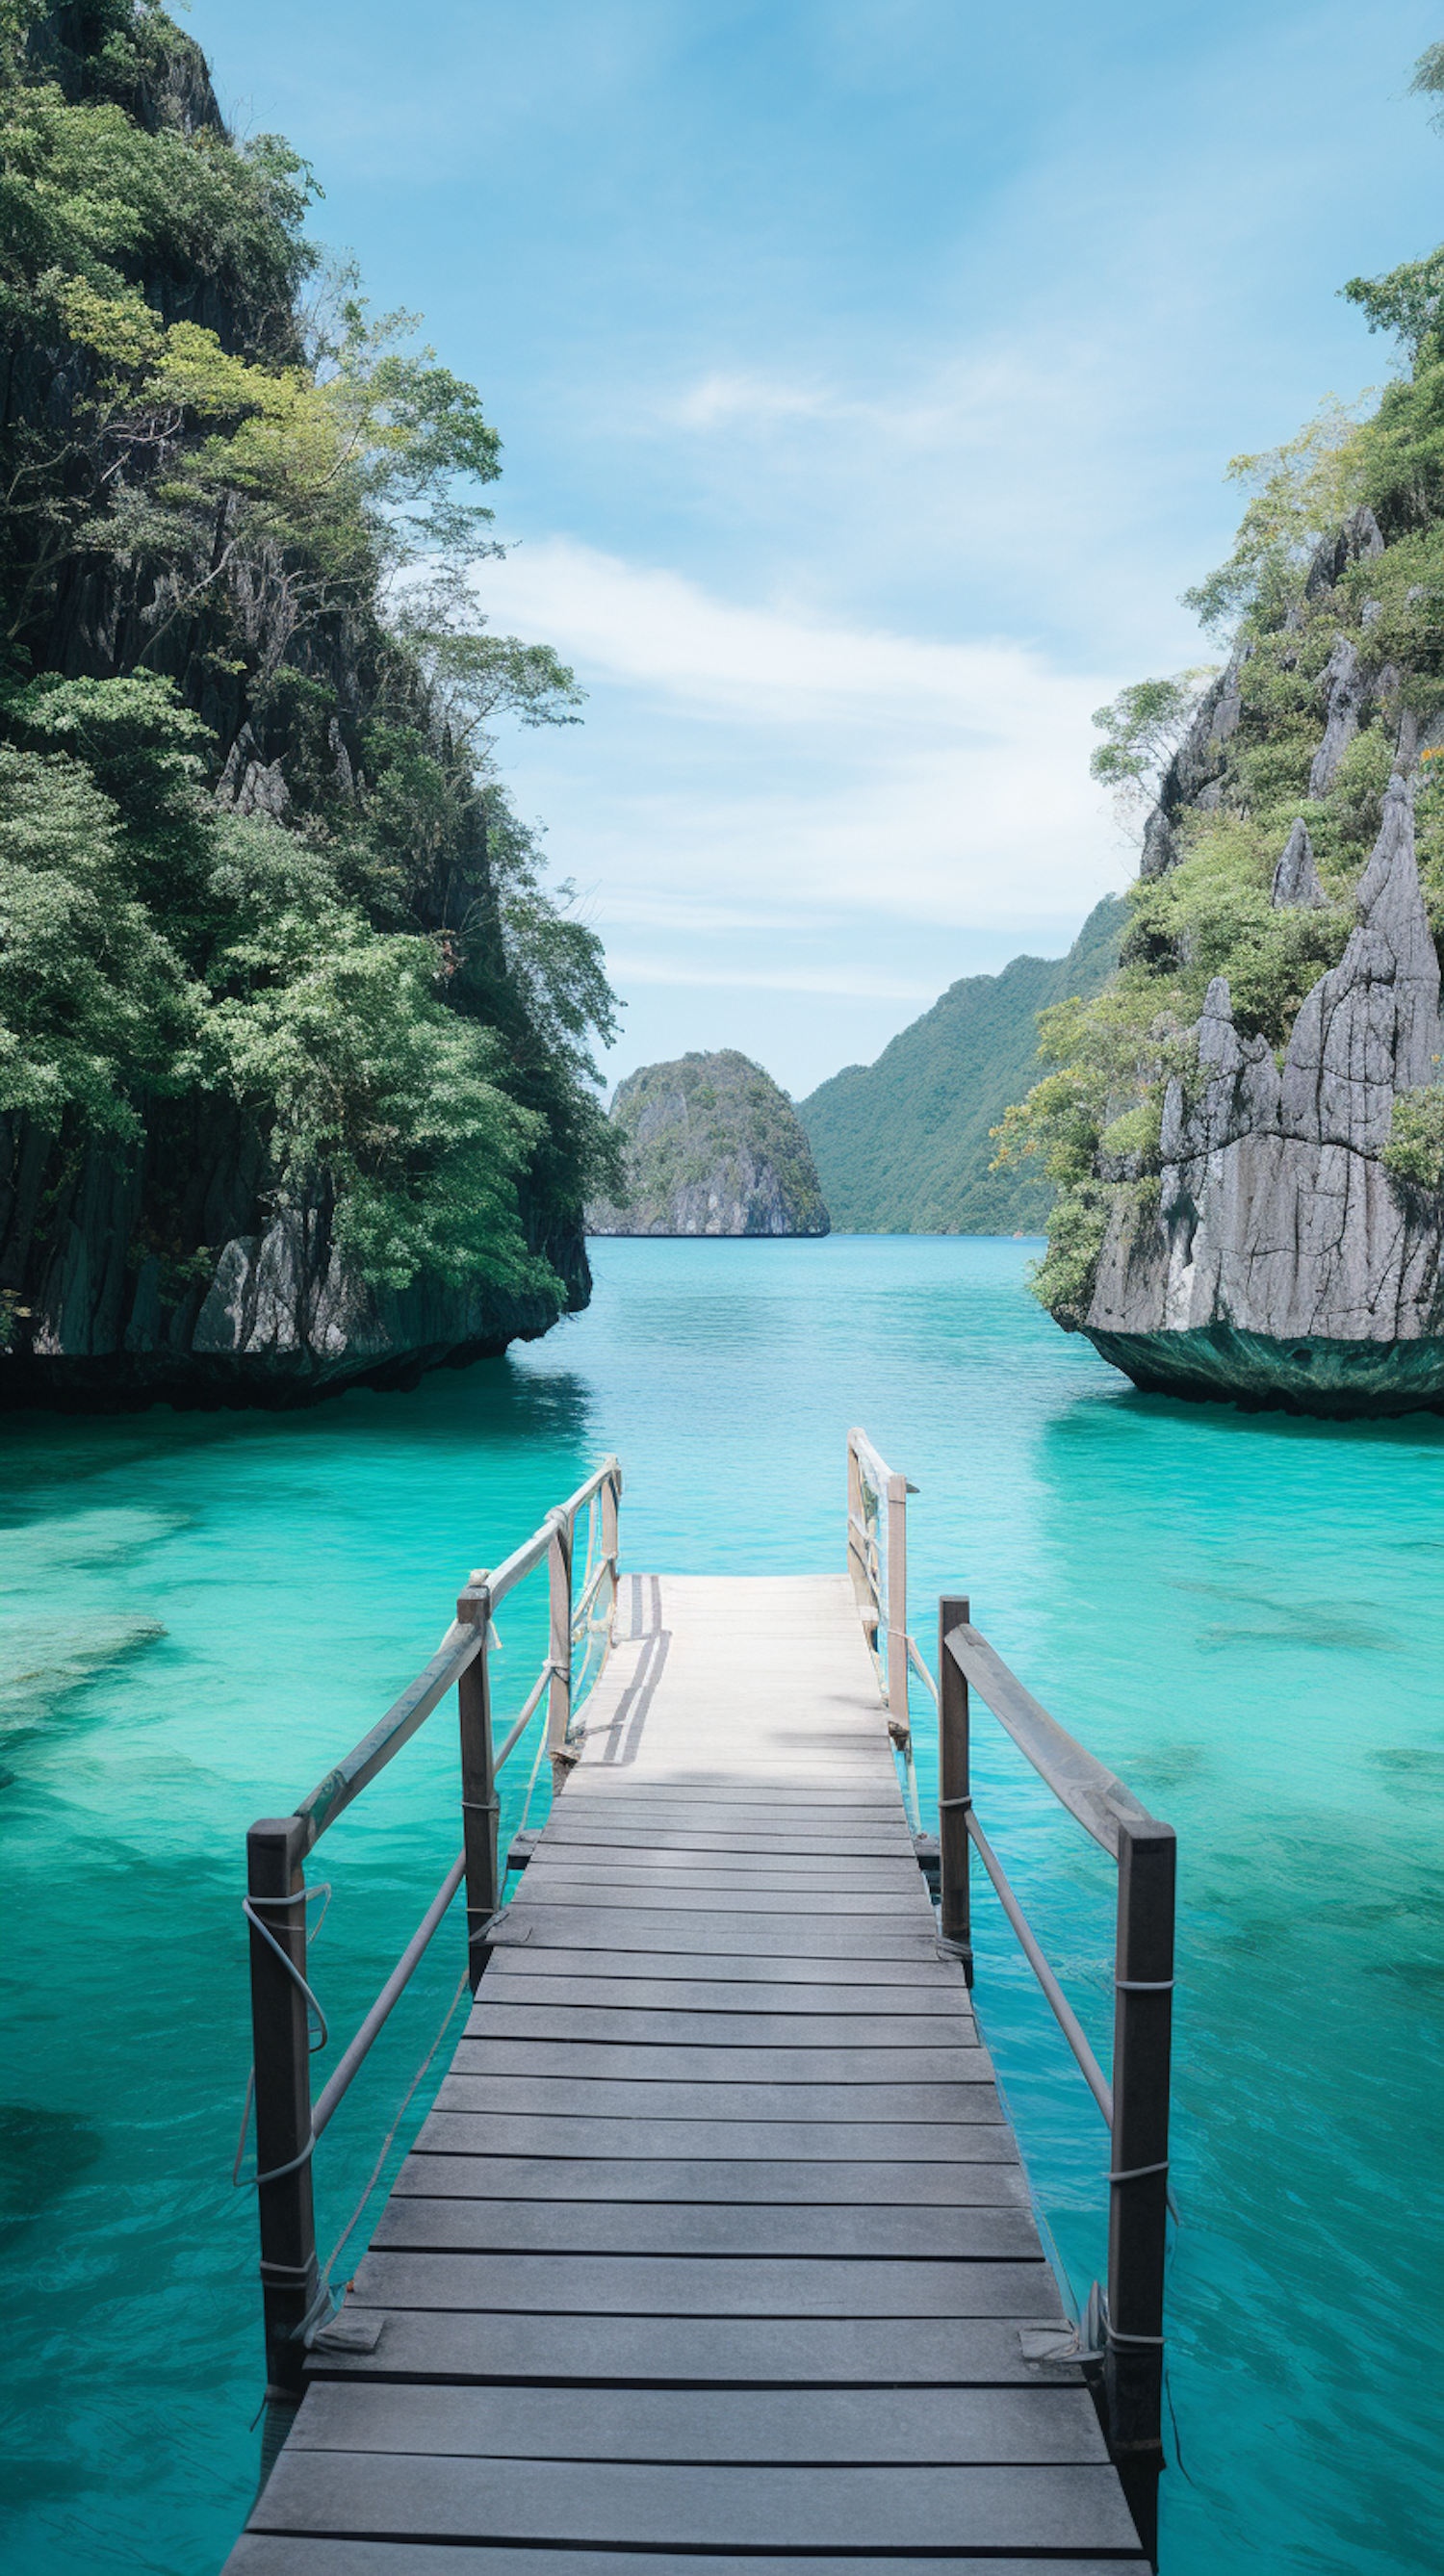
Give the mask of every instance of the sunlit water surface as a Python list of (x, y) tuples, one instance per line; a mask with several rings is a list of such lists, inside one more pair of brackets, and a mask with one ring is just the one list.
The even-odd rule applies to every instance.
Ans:
[[(393, 1397), (359, 1393), (307, 1414), (6, 1423), (0, 1650), (8, 1673), (5, 2220), (10, 2275), (8, 2576), (132, 2568), (211, 2576), (254, 2491), (261, 2378), (252, 2196), (229, 2179), (249, 2046), (240, 1899), (246, 1824), (301, 1797), (433, 1649), (467, 1569), (499, 1558), (611, 1446), (625, 1460), (624, 1553), (632, 1566), (725, 1574), (841, 1565), (844, 1429), (856, 1419), (921, 1488), (911, 1508), (912, 1623), (926, 1639), (940, 1586), (970, 1589), (976, 1617), (1037, 1693), (1179, 1831), (1182, 1876), (1175, 2175), (1182, 2216), (1169, 2271), (1173, 2427), (1162, 2517), (1167, 2576), (1393, 2575), (1437, 2564), (1438, 2168), (1441, 1423), (1334, 1426), (1140, 1398), (1024, 1294), (1027, 1246), (1006, 1241), (841, 1238), (815, 1244), (601, 1243), (594, 1307), (536, 1347)], [(357, 2019), (458, 1843), (453, 1708), (447, 1705), (316, 1854), (336, 1888), (313, 1968), (335, 2028)], [(1105, 2262), (1105, 2133), (987, 1891), (980, 1896), (978, 2001), (1039, 2197), (1077, 2292)], [(982, 1715), (975, 1758), (983, 1817), (1101, 2053), (1109, 2041), (1113, 1872)], [(459, 1913), (325, 2140), (317, 2165), (322, 2250), (340, 2228), (456, 1984)], [(543, 1650), (542, 1602), (527, 1594), (505, 1611), (498, 1708), (519, 1703)], [(504, 1825), (515, 1825), (526, 1764), (511, 1781)]]

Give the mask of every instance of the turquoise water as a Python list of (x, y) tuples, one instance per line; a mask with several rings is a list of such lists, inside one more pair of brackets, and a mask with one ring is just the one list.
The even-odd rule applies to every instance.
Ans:
[[(1025, 1297), (1026, 1245), (1005, 1241), (839, 1238), (816, 1244), (600, 1243), (595, 1305), (540, 1345), (396, 1397), (359, 1393), (309, 1414), (6, 1423), (0, 1652), (9, 1675), (4, 2159), (10, 2268), (8, 2576), (128, 2569), (210, 2576), (254, 2489), (261, 2379), (251, 2198), (229, 2184), (249, 2042), (240, 1896), (245, 1825), (301, 1797), (433, 1649), (467, 1569), (498, 1558), (611, 1446), (624, 1457), (624, 1560), (692, 1572), (839, 1566), (845, 1427), (856, 1419), (922, 1489), (910, 1507), (913, 1624), (926, 1644), (940, 1587), (969, 1589), (976, 1618), (1040, 1696), (1180, 1832), (1181, 1894), (1171, 2385), (1183, 2463), (1163, 2480), (1166, 2575), (1396, 2576), (1437, 2563), (1438, 2155), (1442, 1423), (1323, 1425), (1141, 1399)], [(359, 2015), (456, 1848), (454, 1718), (447, 1706), (320, 1847), (335, 1892), (313, 1956), (317, 1983), (342, 2035)], [(1104, 2130), (987, 1891), (980, 1892), (978, 2001), (1043, 2208), (1077, 2291), (1104, 2265)], [(979, 1808), (1101, 2054), (1109, 2041), (1113, 1872), (980, 1714)], [(442, 1940), (317, 2155), (321, 2245), (339, 2231), (460, 1973), (458, 1933)], [(520, 1702), (543, 1649), (542, 1602), (524, 1593), (505, 1609), (498, 1711)]]

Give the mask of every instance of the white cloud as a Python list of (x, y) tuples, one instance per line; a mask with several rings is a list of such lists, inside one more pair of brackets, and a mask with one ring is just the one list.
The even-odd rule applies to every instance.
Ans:
[(1067, 672), (1016, 640), (944, 642), (811, 616), (791, 605), (732, 602), (668, 569), (640, 567), (560, 537), (518, 550), (484, 575), (485, 604), (498, 625), (552, 640), (594, 695), (586, 734), (553, 751), (519, 745), (521, 778), (548, 816), (570, 870), (597, 889), (598, 919), (721, 928), (719, 906), (737, 925), (806, 921), (810, 907), (852, 913), (860, 947), (890, 913), (952, 925), (1026, 924), (1081, 913), (1124, 873), (1116, 837), (1088, 775), (1092, 710), (1118, 685), (1113, 675)]
[(752, 424), (802, 417), (817, 417), (837, 412), (836, 398), (821, 390), (809, 390), (767, 380), (764, 376), (745, 373), (710, 372), (660, 412), (667, 424), (708, 431), (740, 420)]

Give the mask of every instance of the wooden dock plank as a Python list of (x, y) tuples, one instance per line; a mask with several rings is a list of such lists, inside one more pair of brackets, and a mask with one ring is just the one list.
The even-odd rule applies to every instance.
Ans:
[(472, 2311), (513, 2310), (528, 2314), (873, 2318), (1009, 2316), (1028, 2312), (1040, 2284), (1032, 2277), (1042, 2252), (1021, 2263), (1017, 2259), (850, 2261), (821, 2258), (640, 2257), (575, 2253), (487, 2254), (370, 2251), (356, 2274), (354, 2297), (369, 2308)]
[(500, 2387), (481, 2390), (381, 2383), (356, 2388), (320, 2383), (293, 2437), (299, 2447), (344, 2450), (360, 2447), (389, 2452), (452, 2452), (463, 2456), (795, 2464), (918, 2465), (1103, 2463), (1107, 2455), (1092, 2401), (1084, 2391), (1064, 2388), (977, 2388), (964, 2409), (950, 2392), (931, 2389), (709, 2390), (658, 2389), (641, 2409), (630, 2391), (592, 2387), (580, 2408), (570, 2390)]
[(933, 2048), (875, 2047), (756, 2048), (734, 2043), (716, 2046), (661, 2040), (619, 2039), (591, 2042), (564, 2037), (501, 2038), (469, 2034), (457, 2046), (453, 2071), (473, 2077), (536, 2076), (548, 2073), (605, 2080), (679, 2080), (770, 2085), (785, 2074), (798, 2085), (915, 2087), (928, 2084), (992, 2080), (991, 2062), (978, 2042)]
[(851, 2467), (801, 2468), (551, 2460), (503, 2461), (310, 2450), (284, 2453), (252, 2517), (252, 2528), (422, 2540), (485, 2536), (494, 2543), (544, 2542), (585, 2547), (704, 2548), (721, 2531), (734, 2547), (806, 2552), (820, 2548), (954, 2550), (1020, 2545), (1044, 2550), (1077, 2544), (1081, 2525), (1091, 2546), (1125, 2546), (1133, 2531), (1115, 2474), (1108, 2465)]
[[(392, 2194), (490, 2199), (533, 2199), (569, 2206), (579, 2201), (734, 2205), (773, 2208), (873, 2207), (882, 2195), (875, 2161), (725, 2161), (711, 2154), (684, 2158), (633, 2156), (532, 2156), (419, 2146), (401, 2167)], [(939, 2209), (1026, 2203), (1026, 2187), (1011, 2131), (1003, 2127), (967, 2132), (966, 2143), (973, 2152), (940, 2164), (894, 2162), (885, 2185), (889, 2207)]]
[(889, 2013), (967, 2008), (967, 1991), (953, 1964), (941, 1960), (934, 1946), (914, 1946), (901, 1959), (849, 1958), (844, 1969), (793, 1950), (781, 1956), (766, 1949), (740, 1953), (721, 1947), (707, 1952), (651, 1950), (641, 1956), (615, 1946), (606, 1952), (559, 1943), (545, 1947), (530, 1941), (526, 1914), (517, 1914), (510, 1939), (504, 1929), (488, 1956), (487, 1991), (499, 2003), (517, 1991), (540, 1991), (533, 1986), (519, 1987), (511, 1981), (570, 1978), (597, 1997), (599, 1979), (617, 1990), (611, 1999), (620, 2003), (634, 1999), (631, 1980), (685, 1985), (693, 1999), (700, 1985), (714, 1992), (726, 1988), (718, 2008), (735, 2008), (741, 1999), (749, 2010), (813, 2010), (812, 1990), (823, 1989), (833, 1998), (825, 2008), (836, 2011), (857, 1998)]
[[(227, 2563), (227, 2576), (799, 2576), (799, 2558), (764, 2553), (641, 2551), (610, 2549), (601, 2554), (569, 2548), (430, 2542), (398, 2554), (395, 2541), (258, 2531), (245, 2536)], [(965, 2566), (971, 2576), (1097, 2576), (1100, 2568), (1146, 2569), (1149, 2561), (1136, 2545), (1091, 2551), (1086, 2558), (1050, 2551), (1046, 2557), (1014, 2552), (970, 2551), (963, 2560), (953, 2552), (895, 2552), (885, 2556), (809, 2554), (802, 2563), (811, 2576), (936, 2576), (946, 2567)]]
[(468, 2040), (634, 2043), (658, 2048), (704, 2046), (714, 2049), (847, 2051), (861, 2057), (866, 2052), (929, 2056), (980, 2045), (971, 2013), (910, 2016), (905, 2022), (878, 2014), (825, 2011), (766, 2014), (750, 2011), (634, 2007), (603, 2002), (492, 2001), (483, 1982), (482, 1995), (465, 2024)]
[(677, 2319), (419, 2311), (382, 2311), (355, 2303), (355, 2316), (383, 2328), (374, 2352), (315, 2351), (315, 2376), (338, 2380), (384, 2378), (462, 2382), (519, 2381), (694, 2386), (878, 2385), (883, 2386), (1080, 2384), (1081, 2375), (1071, 2363), (1051, 2367), (1025, 2359), (1020, 2329), (1065, 2324), (1051, 2275), (1037, 2283), (1034, 2303), (1011, 2318), (913, 2319)]
[(1015, 2161), (1017, 2151), (992, 2088), (972, 2119), (905, 2124), (883, 2120), (819, 2121), (807, 2117), (724, 2121), (706, 2113), (687, 2119), (646, 2116), (643, 2106), (614, 2117), (436, 2110), (424, 2124), (418, 2142), (428, 2153), (572, 2157), (637, 2156), (647, 2160), (721, 2156), (735, 2162), (740, 2197), (749, 2164), (845, 2161), (897, 2167), (909, 2161), (950, 2163), (966, 2159)]
[(884, 2016), (891, 2027), (905, 2016), (972, 2018), (967, 1989), (955, 1976), (920, 1974), (911, 1965), (884, 1982), (868, 1979), (850, 1962), (844, 1984), (813, 1962), (789, 1976), (786, 1962), (771, 1962), (778, 1974), (766, 1974), (769, 1963), (716, 1958), (704, 1964), (689, 1956), (625, 1960), (613, 1957), (604, 1973), (594, 1958), (584, 1971), (581, 1955), (540, 1957), (521, 1945), (494, 1950), (474, 2010), (487, 2012), (553, 2004), (626, 2011), (676, 2010), (713, 2015)]
[(1016, 2198), (944, 2210), (887, 2204), (779, 2205), (762, 2203), (624, 2202), (554, 2199), (542, 2202), (394, 2192), (375, 2231), (372, 2248), (539, 2252), (577, 2251), (658, 2255), (816, 2255), (858, 2259), (913, 2258), (948, 2260), (974, 2256), (1032, 2258), (1038, 2249), (1036, 2227), (1020, 2186)]
[(937, 1963), (935, 1927), (922, 1917), (904, 1927), (888, 1912), (861, 1920), (854, 1910), (824, 1917), (813, 1910), (768, 1908), (765, 1916), (750, 1902), (747, 1911), (699, 1909), (675, 1906), (567, 1905), (536, 1898), (524, 1905), (520, 1896), (510, 1902), (494, 1940), (496, 1948), (527, 1945), (536, 1953), (549, 1948), (582, 1948), (597, 1958), (604, 1952), (690, 1955), (711, 1959), (720, 1951), (766, 1961), (774, 1972), (796, 1973), (806, 1961), (863, 1963), (880, 1982), (885, 1970), (914, 1963), (930, 1974)]
[(377, 2330), (372, 2350), (315, 2347), (309, 2391), (227, 2576), (701, 2576), (864, 2576), (951, 2563), (1027, 2576), (1146, 2564), (1098, 2430), (963, 1978), (939, 1946), (849, 1585), (839, 1580), (633, 1580), (622, 1588), (631, 1623), (590, 1703), (583, 1757), (509, 1892), (465, 2031), (356, 2274), (346, 2314)]

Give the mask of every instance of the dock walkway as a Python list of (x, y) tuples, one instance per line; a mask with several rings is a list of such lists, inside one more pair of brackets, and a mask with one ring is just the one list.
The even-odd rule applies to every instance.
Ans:
[(345, 2314), (381, 2328), (372, 2351), (314, 2351), (300, 2413), (226, 2571), (244, 2576), (662, 2576), (706, 2558), (715, 2576), (775, 2576), (801, 2560), (818, 2576), (950, 2558), (1004, 2576), (1081, 2576), (1085, 2565), (1148, 2566), (1079, 2369), (1051, 2358), (1069, 2334), (960, 1967), (939, 1948), (849, 1577), (705, 1580), (622, 1576), (611, 1660), (588, 1704), (582, 1753), (503, 1915), (451, 2068), (389, 2199)]

